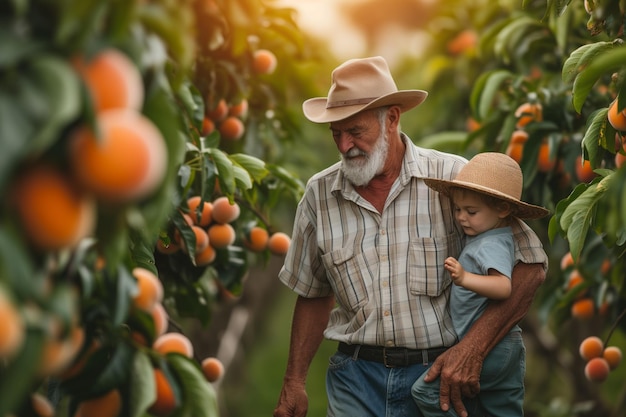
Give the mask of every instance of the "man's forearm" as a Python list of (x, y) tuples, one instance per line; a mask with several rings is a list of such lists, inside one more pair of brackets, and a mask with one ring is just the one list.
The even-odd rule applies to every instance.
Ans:
[(528, 264), (518, 263), (513, 270), (511, 281), (512, 288), (510, 297), (505, 300), (497, 301), (491, 301), (481, 316), (473, 325), (460, 342), (468, 343), (485, 356), (510, 330), (517, 323), (527, 314), (532, 303), (535, 293), (545, 279), (545, 272), (541, 264)]
[(285, 377), (286, 380), (297, 381), (304, 384), (306, 380), (306, 376), (311, 362), (317, 351), (323, 339), (323, 333), (327, 325), (330, 313), (334, 305), (334, 296), (318, 298), (305, 298), (299, 296), (296, 302), (293, 317), (289, 355)]

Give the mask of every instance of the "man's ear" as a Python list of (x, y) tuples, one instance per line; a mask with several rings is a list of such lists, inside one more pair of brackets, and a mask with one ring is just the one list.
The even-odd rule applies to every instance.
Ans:
[(399, 106), (390, 106), (387, 112), (387, 126), (388, 130), (393, 131), (395, 131), (400, 121), (400, 117), (401, 113), (400, 108)]

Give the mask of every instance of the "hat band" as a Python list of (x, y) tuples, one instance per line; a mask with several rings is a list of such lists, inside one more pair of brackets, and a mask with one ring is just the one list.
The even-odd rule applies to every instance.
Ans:
[(371, 102), (377, 98), (378, 97), (374, 97), (370, 98), (364, 98), (338, 101), (328, 102), (326, 108), (330, 108), (348, 106), (362, 104), (366, 104)]

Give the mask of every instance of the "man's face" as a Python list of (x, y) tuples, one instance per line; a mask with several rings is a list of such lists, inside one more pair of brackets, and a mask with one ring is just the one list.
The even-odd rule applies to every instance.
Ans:
[(342, 161), (342, 170), (347, 179), (355, 186), (366, 186), (374, 176), (382, 172), (387, 158), (388, 148), (384, 119), (382, 125), (380, 124), (377, 110), (369, 110), (341, 121), (331, 123), (330, 127), (337, 147), (340, 152)]

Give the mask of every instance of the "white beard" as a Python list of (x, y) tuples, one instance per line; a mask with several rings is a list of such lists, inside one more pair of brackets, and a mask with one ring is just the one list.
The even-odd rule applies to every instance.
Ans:
[[(345, 176), (353, 185), (358, 187), (367, 185), (376, 175), (382, 172), (387, 158), (389, 145), (384, 133), (385, 129), (381, 129), (381, 133), (377, 141), (370, 154), (366, 153), (360, 149), (354, 148), (346, 153), (341, 155), (342, 163), (342, 170)], [(366, 158), (352, 159), (349, 157), (363, 156)]]

